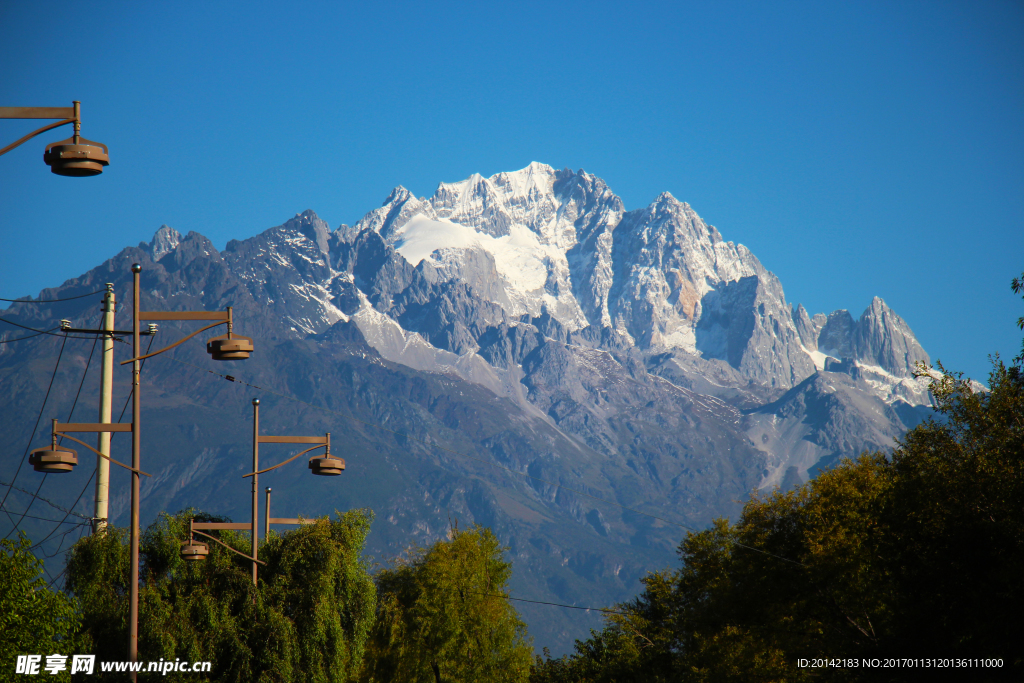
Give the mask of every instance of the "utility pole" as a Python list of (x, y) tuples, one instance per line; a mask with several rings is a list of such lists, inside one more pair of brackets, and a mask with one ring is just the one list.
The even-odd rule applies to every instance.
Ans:
[[(141, 264), (132, 264), (133, 285), (132, 372), (132, 463), (131, 490), (130, 539), (131, 559), (129, 593), (129, 635), (128, 660), (133, 664), (138, 661), (138, 607), (139, 585), (139, 528), (140, 506), (140, 482), (139, 471), (141, 467), (140, 438), (141, 429), (140, 378), (141, 367), (140, 362), (141, 349), (140, 340), (140, 282)], [(130, 673), (131, 683), (137, 683), (137, 674), (133, 669)]]
[(252, 577), (254, 588), (257, 584), (258, 535), (258, 485), (259, 463), (259, 399), (252, 399), (253, 411), (253, 471), (251, 492), (252, 496), (251, 524), (252, 536)]
[[(116, 299), (112, 283), (106, 283), (107, 290), (104, 297), (102, 310), (103, 352), (102, 358), (99, 415), (99, 423), (111, 423), (112, 411), (113, 358), (114, 342), (113, 337), (116, 306)], [(109, 493), (109, 460), (97, 455), (97, 477), (95, 489), (95, 503), (93, 521), (93, 534), (101, 533), (107, 526)], [(99, 432), (98, 437), (97, 450), (109, 458), (110, 454), (111, 432)]]

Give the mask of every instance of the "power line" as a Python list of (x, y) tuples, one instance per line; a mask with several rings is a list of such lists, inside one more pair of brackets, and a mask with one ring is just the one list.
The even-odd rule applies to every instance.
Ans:
[[(89, 478), (79, 495), (71, 507), (74, 508), (81, 499), (90, 485), (96, 473), (96, 468), (93, 468)], [(40, 541), (32, 546), (32, 548), (39, 547), (51, 537), (60, 527), (60, 525), (64, 523), (68, 515), (73, 514), (69, 511), (61, 522), (57, 524), (49, 534)], [(92, 519), (88, 517), (89, 521), (88, 523), (91, 523)], [(80, 524), (85, 524), (88, 522), (84, 522)]]
[[(46, 498), (41, 496), (37, 496), (38, 499), (46, 503), (52, 507), (63, 512), (91, 521), (90, 517), (85, 516), (61, 506)], [(15, 489), (25, 493), (32, 494), (31, 491), (4, 481), (0, 480), (0, 485), (8, 486), (11, 489)]]
[(61, 571), (57, 576), (52, 578), (47, 587), (49, 588), (53, 586), (55, 582), (66, 573), (67, 567), (65, 566), (64, 570)]
[(31, 304), (45, 304), (73, 300), (104, 293), (106, 288), (89, 293), (77, 296), (57, 299), (45, 300), (8, 299), (4, 298), (0, 298), (0, 301)]
[[(19, 474), (29, 450), (31, 447), (31, 442), (35, 435), (56, 376), (66, 343), (66, 337), (62, 342), (61, 348), (52, 373), (51, 378), (34, 427), (30, 435), (30, 438), (11, 483), (0, 504), (0, 508), (6, 509), (4, 506), (11, 489)], [(13, 530), (4, 536), (8, 539), (10, 535), (17, 527), (16, 522)], [(13, 518), (7, 513), (13, 524), (14, 522)], [(33, 496), (37, 496), (38, 488), (36, 492)], [(42, 482), (39, 483), (41, 488)]]
[[(53, 586), (56, 581), (60, 579), (67, 571), (67, 565), (65, 562), (65, 567), (57, 576), (52, 578), (47, 587), (49, 588)], [(84, 527), (75, 542), (76, 543), (80, 540), (84, 534)], [(69, 550), (74, 547), (74, 544), (68, 549)], [(44, 566), (44, 572), (45, 570), (45, 564)]]
[[(93, 468), (89, 478), (82, 490), (71, 507), (74, 508), (79, 502), (81, 500), (97, 472), (97, 468)], [(129, 393), (117, 422), (120, 423), (131, 399), (134, 389), (134, 387)], [(39, 546), (51, 537), (59, 527), (58, 525), (43, 539), (37, 543), (34, 547)], [(154, 341), (154, 337), (150, 337), (146, 353), (148, 353)], [(140, 373), (145, 364), (145, 360), (143, 360), (140, 366)], [(66, 514), (64, 518), (61, 522), (62, 524), (67, 518)], [(112, 439), (118, 433), (114, 433), (111, 436)], [(69, 511), (67, 512), (70, 514), (76, 514)], [(91, 520), (92, 522), (92, 518), (86, 518)], [(73, 413), (74, 408), (73, 406), (72, 411)], [(83, 382), (84, 380), (84, 374), (83, 376)], [(68, 421), (70, 422), (70, 416)], [(88, 369), (87, 365), (86, 372)], [(95, 342), (94, 347), (95, 349)], [(77, 396), (76, 401), (77, 403)]]
[[(47, 554), (43, 552), (44, 557), (48, 558), (52, 558), (61, 553), (61, 549), (66, 539), (67, 535), (77, 530), (80, 530), (79, 527), (84, 527), (90, 524), (86, 522), (82, 522), (77, 524), (72, 528), (60, 535), (61, 541), (58, 547), (57, 551), (51, 554)], [(29, 549), (37, 548), (41, 544), (36, 544)]]
[[(72, 418), (83, 387), (88, 372), (91, 365), (91, 361), (94, 355), (95, 349), (99, 338), (98, 336), (93, 338), (93, 342), (82, 377), (67, 420), (68, 423), (72, 422)], [(60, 443), (63, 443), (63, 434), (61, 437)]]
[[(451, 454), (457, 457), (469, 459), (480, 463), (501, 469), (512, 474), (524, 477), (598, 501), (618, 507), (696, 533), (701, 533), (696, 528), (647, 513), (620, 503), (584, 492), (564, 485), (511, 469), (500, 464), (450, 449), (435, 442), (431, 442), (370, 422), (360, 419), (348, 414), (304, 401), (298, 398), (240, 380), (233, 376), (216, 372), (173, 357), (167, 356), (169, 360), (184, 364), (232, 382), (237, 383), (293, 401), (321, 411), (337, 415), (356, 422)], [(776, 558), (780, 560), (800, 566), (804, 566), (802, 562), (794, 560), (733, 540), (733, 545)]]
[(483, 593), (474, 591), (465, 591), (463, 592), (484, 596), (504, 598), (504, 599), (530, 603), (568, 608), (589, 611), (593, 610), (605, 613), (624, 614), (629, 613), (608, 608), (590, 607), (581, 606), (558, 603), (517, 598), (500, 594)]
[[(70, 410), (67, 422), (71, 422), (78, 401), (88, 372), (91, 366), (91, 361), (94, 355), (95, 350), (98, 337), (94, 337), (93, 342), (87, 362), (83, 372), (81, 380), (72, 406)], [(41, 489), (48, 477), (48, 473), (45, 473), (40, 483), (37, 492)], [(58, 525), (39, 543), (41, 543), (53, 535), (60, 526)], [(35, 501), (34, 496), (24, 511), (26, 513), (30, 510)], [(24, 514), (15, 524), (12, 532), (17, 529), (24, 518)], [(75, 507), (84, 493), (84, 491), (71, 507)], [(60, 442), (63, 443), (63, 435)], [(89, 480), (91, 482), (93, 474)], [(65, 521), (67, 516), (66, 514)]]
[[(51, 331), (58, 328), (51, 328), (51, 330), (41, 330), (14, 322), (5, 318), (0, 317), (0, 322), (8, 324), (37, 333), (37, 335), (31, 335), (36, 337), (40, 334), (47, 334), (51, 336), (62, 336), (66, 338), (79, 339), (89, 339), (95, 337), (87, 336), (78, 336), (56, 333)], [(30, 337), (25, 337), (21, 339), (29, 338)]]
[(4, 344), (11, 343), (33, 338), (42, 335), (46, 334), (50, 334), (53, 330), (60, 329), (57, 327), (44, 331), (40, 331), (34, 334), (28, 335), (18, 338), (6, 340), (0, 340), (0, 344)]
[[(23, 516), (28, 518), (33, 519), (60, 524), (65, 524), (63, 523), (78, 525), (88, 523), (86, 522), (66, 522), (62, 520), (58, 520), (44, 517), (34, 516), (35, 515), (24, 514)], [(41, 498), (39, 499), (45, 501), (45, 499)], [(15, 515), (20, 513), (14, 512)], [(85, 519), (90, 519), (88, 518), (82, 517)]]

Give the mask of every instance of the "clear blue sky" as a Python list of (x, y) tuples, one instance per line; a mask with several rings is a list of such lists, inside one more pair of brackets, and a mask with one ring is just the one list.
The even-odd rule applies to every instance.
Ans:
[[(81, 99), (84, 136), (110, 145), (112, 166), (97, 179), (54, 177), (40, 160), (46, 143), (67, 137), (66, 128), (47, 134), (0, 158), (0, 297), (31, 296), (93, 267), (125, 246), (148, 240), (162, 223), (208, 235), (218, 247), (282, 223), (297, 212), (312, 208), (334, 228), (378, 206), (395, 184), (428, 196), (439, 182), (521, 168), (533, 161), (586, 170), (604, 178), (630, 209), (645, 206), (664, 190), (689, 203), (728, 239), (745, 244), (781, 279), (789, 302), (802, 302), (812, 314), (847, 307), (857, 317), (878, 294), (906, 319), (932, 357), (984, 379), (989, 352), (1016, 355), (1022, 337), (1014, 325), (1024, 306), (1009, 290), (1009, 280), (1024, 271), (1024, 3), (1000, 1), (929, 2), (415, 3), (85, 3), (0, 0), (0, 106), (64, 106)], [(0, 147), (35, 128), (35, 121), (0, 121)]]

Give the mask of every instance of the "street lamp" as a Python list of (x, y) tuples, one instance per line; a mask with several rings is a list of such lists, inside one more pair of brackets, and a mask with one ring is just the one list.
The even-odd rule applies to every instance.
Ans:
[(68, 124), (75, 124), (73, 137), (47, 145), (44, 154), (44, 162), (51, 167), (52, 173), (65, 176), (78, 177), (94, 176), (102, 173), (103, 167), (109, 165), (109, 150), (105, 144), (81, 138), (80, 101), (74, 101), (72, 107), (0, 107), (0, 119), (62, 119), (56, 123), (49, 124), (25, 136), (0, 150), (0, 156), (44, 132)]
[(132, 425), (124, 423), (59, 423), (57, 419), (52, 419), (51, 444), (49, 448), (36, 449), (30, 452), (29, 461), (36, 472), (49, 473), (68, 473), (78, 464), (77, 451), (56, 444), (58, 434), (74, 441), (93, 451), (99, 457), (124, 468), (147, 476), (151, 475), (123, 464), (77, 438), (70, 436), (67, 432), (115, 433), (132, 431)]
[[(233, 318), (232, 307), (227, 307), (226, 312), (188, 311), (140, 311), (140, 277), (142, 266), (136, 262), (131, 268), (133, 275), (133, 299), (132, 358), (120, 364), (132, 363), (132, 469), (131, 506), (131, 563), (129, 632), (129, 661), (137, 662), (138, 645), (139, 542), (140, 460), (141, 407), (140, 392), (141, 360), (160, 354), (173, 348), (204, 331), (226, 323), (228, 332), (223, 338), (227, 341), (228, 354), (221, 353), (224, 347), (216, 343), (219, 338), (211, 339), (206, 346), (214, 360), (240, 360), (248, 358), (253, 349), (252, 338), (233, 335)], [(210, 320), (214, 322), (159, 350), (145, 355), (141, 355), (140, 343), (141, 321), (181, 321), (185, 320)], [(133, 671), (131, 676), (132, 682), (138, 679)]]
[[(252, 557), (247, 556), (232, 548), (224, 546), (252, 561), (252, 576), (254, 587), (257, 583), (258, 543), (258, 475), (276, 469), (317, 448), (325, 448), (325, 454), (310, 458), (308, 466), (314, 474), (325, 476), (338, 476), (345, 468), (345, 461), (330, 454), (330, 432), (322, 436), (272, 436), (259, 434), (259, 399), (253, 399), (253, 471), (242, 477), (252, 477), (251, 523), (210, 522), (190, 522), (189, 540), (182, 544), (180, 553), (182, 558), (189, 561), (204, 560), (209, 552), (205, 544), (196, 542), (193, 537), (194, 532), (225, 545), (214, 537), (197, 530), (205, 529), (209, 530), (220, 529), (247, 530), (252, 532)], [(259, 470), (259, 445), (262, 443), (314, 444), (285, 461), (263, 470)], [(265, 523), (267, 531), (270, 523), (295, 524), (303, 523), (296, 519), (273, 519), (269, 517), (269, 506), (270, 488), (267, 488), (267, 517)]]
[[(132, 471), (130, 536), (131, 542), (131, 568), (129, 618), (129, 661), (137, 662), (138, 646), (138, 633), (140, 474), (152, 476), (140, 471), (141, 450), (140, 446), (141, 418), (140, 383), (141, 361), (172, 349), (202, 332), (223, 324), (227, 324), (227, 334), (210, 339), (207, 344), (207, 350), (215, 360), (246, 360), (253, 351), (253, 339), (233, 333), (233, 308), (228, 306), (225, 312), (195, 311), (140, 311), (140, 284), (141, 264), (132, 264), (133, 282), (133, 298), (132, 357), (120, 364), (132, 363), (132, 421), (128, 423), (73, 423), (61, 425), (54, 420), (49, 448), (35, 449), (30, 456), (30, 462), (36, 471), (57, 473), (68, 472), (77, 464), (77, 452), (56, 445), (56, 435), (60, 434), (96, 452), (102, 458)], [(214, 322), (155, 352), (141, 355), (140, 337), (148, 333), (140, 329), (142, 321), (183, 321), (188, 320), (206, 320)], [(132, 463), (130, 467), (114, 460), (107, 455), (76, 438), (69, 436), (66, 432), (123, 432), (132, 432)], [(148, 334), (153, 334), (154, 326), (150, 324)], [(137, 676), (133, 670), (131, 680), (136, 682)], [(62, 328), (69, 330), (68, 326), (62, 324)]]

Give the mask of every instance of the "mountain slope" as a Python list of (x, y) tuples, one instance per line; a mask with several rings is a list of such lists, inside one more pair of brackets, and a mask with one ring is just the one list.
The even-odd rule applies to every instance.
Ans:
[[(781, 282), (744, 247), (727, 241), (688, 206), (663, 192), (649, 207), (628, 211), (600, 177), (534, 163), (519, 171), (440, 184), (431, 198), (417, 198), (401, 187), (354, 225), (331, 229), (312, 210), (219, 251), (203, 236), (162, 227), (150, 242), (131, 247), (82, 276), (46, 292), (46, 299), (91, 292), (112, 281), (119, 296), (118, 328), (128, 325), (131, 262), (141, 262), (143, 310), (234, 309), (237, 331), (254, 337), (257, 350), (248, 362), (213, 363), (193, 341), (147, 362), (143, 377), (144, 469), (155, 476), (144, 484), (144, 518), (190, 505), (245, 520), (249, 399), (260, 396), (267, 433), (331, 433), (349, 467), (339, 481), (314, 480), (297, 464), (263, 477), (274, 487), (275, 515), (316, 514), (368, 505), (378, 513), (369, 548), (380, 558), (443, 536), (451, 520), (492, 525), (516, 562), (512, 593), (524, 598), (600, 606), (635, 595), (640, 576), (669, 564), (686, 527), (701, 528), (716, 516), (733, 515), (752, 488), (801, 482), (837, 458), (886, 447), (927, 412), (927, 384), (911, 375), (914, 362), (928, 358), (906, 323), (877, 297), (858, 321), (845, 311), (812, 315), (786, 301)], [(6, 397), (0, 428), (18, 438), (0, 447), (0, 467), (14, 476), (62, 340), (44, 336), (33, 343), (0, 344), (0, 391)], [(520, 603), (538, 643), (563, 652), (598, 621), (596, 615)], [(84, 299), (47, 307), (13, 304), (3, 318), (47, 330), (63, 317), (80, 327), (97, 324), (96, 301)], [(45, 417), (66, 415), (89, 354), (89, 341), (69, 340)], [(71, 506), (87, 481), (90, 457), (71, 476), (48, 478), (42, 493)], [(111, 510), (116, 523), (126, 523), (127, 489), (114, 473)], [(187, 334), (187, 324), (162, 324), (157, 343), (163, 346)], [(80, 404), (95, 406), (96, 369), (85, 382)], [(125, 371), (120, 368), (114, 403), (127, 398)], [(34, 490), (35, 475), (23, 469), (17, 482)], [(18, 491), (12, 499), (20, 511), (29, 499)]]

